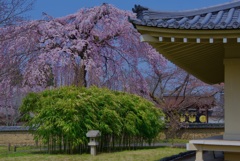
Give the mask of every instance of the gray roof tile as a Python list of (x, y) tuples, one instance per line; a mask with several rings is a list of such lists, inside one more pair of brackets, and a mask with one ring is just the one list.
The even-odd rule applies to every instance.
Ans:
[(7, 132), (22, 131), (29, 131), (29, 127), (19, 126), (0, 126), (0, 132)]
[(133, 8), (133, 12), (137, 13), (137, 19), (130, 18), (131, 22), (136, 25), (151, 26), (163, 28), (189, 29), (236, 29), (240, 27), (240, 1), (235, 2), (231, 2), (211, 7), (194, 10), (188, 11), (174, 12), (170, 12), (154, 11), (148, 8), (137, 5)]

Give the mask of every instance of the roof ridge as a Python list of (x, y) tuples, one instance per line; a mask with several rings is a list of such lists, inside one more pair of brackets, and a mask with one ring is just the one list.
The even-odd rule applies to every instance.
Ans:
[[(145, 13), (150, 14), (157, 14), (165, 17), (166, 18), (172, 18), (187, 17), (196, 15), (200, 15), (205, 14), (211, 12), (216, 12), (220, 10), (227, 10), (236, 7), (240, 7), (240, 1), (236, 1), (232, 2), (229, 2), (221, 4), (208, 7), (203, 7), (203, 8), (187, 10), (179, 11), (166, 11), (158, 10), (160, 11), (154, 10), (152, 10), (146, 7), (144, 7), (140, 5), (135, 5), (135, 6), (132, 10), (139, 16), (143, 14)], [(143, 13), (142, 14), (138, 14), (141, 13)]]

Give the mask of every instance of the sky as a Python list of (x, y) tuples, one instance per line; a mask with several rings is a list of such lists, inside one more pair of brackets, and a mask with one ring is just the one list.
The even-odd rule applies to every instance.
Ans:
[(87, 8), (101, 5), (103, 3), (107, 3), (111, 4), (120, 9), (127, 10), (131, 10), (134, 6), (135, 4), (144, 6), (153, 10), (170, 11), (179, 11), (195, 9), (203, 8), (230, 2), (234, 0), (36, 0), (36, 2), (34, 6), (33, 5), (33, 10), (28, 13), (30, 15), (31, 19), (41, 19), (42, 17), (42, 13), (44, 12), (51, 16), (56, 18), (65, 16), (69, 14), (75, 13), (82, 8)]

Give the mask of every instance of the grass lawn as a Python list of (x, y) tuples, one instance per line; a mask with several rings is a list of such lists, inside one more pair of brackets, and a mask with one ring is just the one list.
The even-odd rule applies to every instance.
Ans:
[(26, 152), (16, 152), (6, 153), (6, 147), (0, 147), (0, 160), (3, 161), (56, 161), (108, 161), (156, 161), (161, 159), (162, 158), (176, 154), (186, 151), (185, 149), (179, 148), (172, 148), (166, 147), (153, 149), (149, 149), (126, 151), (110, 153), (103, 153), (99, 154), (96, 156), (92, 156), (89, 154), (78, 155), (74, 155), (50, 154), (41, 154)]

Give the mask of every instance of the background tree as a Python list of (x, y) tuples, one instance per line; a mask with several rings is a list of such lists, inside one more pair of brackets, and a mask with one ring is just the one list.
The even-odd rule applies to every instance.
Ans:
[(1, 27), (6, 26), (15, 25), (21, 23), (27, 18), (25, 14), (24, 16), (25, 13), (32, 9), (33, 5), (35, 0), (0, 0), (0, 25)]
[(20, 23), (14, 26), (0, 27), (0, 55), (1, 59), (0, 66), (2, 70), (0, 72), (0, 86), (5, 86), (4, 82), (8, 82), (8, 87), (13, 86), (9, 89), (13, 89), (17, 86), (19, 90), (24, 94), (30, 91), (40, 91), (50, 87), (54, 87), (74, 84), (78, 86), (90, 86), (95, 85), (101, 87), (126, 91), (146, 96), (147, 84), (145, 80), (145, 73), (151, 72), (156, 67), (165, 65), (165, 60), (151, 47), (148, 44), (139, 42), (139, 34), (128, 21), (128, 16), (134, 16), (132, 13), (120, 10), (108, 4), (104, 4), (97, 7), (86, 9), (81, 9), (78, 13), (55, 19), (45, 14), (44, 20), (33, 21), (26, 23)]
[(88, 87), (94, 85), (100, 87), (107, 87), (114, 90), (119, 90), (137, 94), (143, 96), (152, 100), (161, 107), (170, 109), (174, 109), (165, 103), (164, 95), (186, 96), (207, 87), (178, 68), (168, 64), (166, 60), (149, 45), (138, 40), (140, 35), (128, 21), (128, 16), (135, 16), (133, 13), (120, 10), (108, 4), (104, 4), (100, 6), (86, 9), (82, 9), (78, 12), (61, 18), (54, 18), (46, 14), (44, 19), (23, 24), (17, 26), (0, 28), (0, 45), (0, 58), (5, 61), (0, 62), (0, 87), (4, 82), (8, 82), (13, 86), (18, 86), (20, 90), (24, 93), (31, 91), (41, 91), (45, 89), (65, 85), (72, 85)]
[(55, 83), (59, 83), (59, 78), (57, 72), (60, 65), (64, 69), (70, 69), (69, 73), (73, 73), (74, 79), (72, 83), (79, 86), (89, 86), (93, 85), (102, 86), (107, 86), (113, 89), (119, 89), (133, 92), (146, 91), (146, 83), (143, 76), (142, 68), (139, 67), (141, 63), (147, 63), (150, 65), (157, 62), (162, 65), (166, 62), (158, 53), (147, 44), (139, 41), (139, 34), (128, 21), (128, 16), (134, 16), (132, 13), (120, 10), (108, 4), (100, 5), (102, 6), (86, 9), (82, 9), (77, 13), (62, 18), (52, 19), (46, 19), (42, 21), (35, 21), (30, 23), (25, 27), (38, 25), (38, 28), (16, 39), (16, 45), (12, 44), (8, 47), (4, 47), (6, 51), (17, 48), (24, 40), (28, 40), (25, 45), (25, 49), (31, 49), (31, 51), (22, 51), (16, 59), (25, 64), (22, 68), (23, 81), (22, 85), (35, 86), (41, 86), (45, 88), (48, 84), (50, 75), (53, 74)]
[(223, 91), (223, 85), (210, 85), (206, 84), (192, 76), (187, 73), (181, 69), (171, 64), (160, 73), (157, 71), (153, 73), (149, 73), (147, 81), (149, 82), (150, 91), (149, 94), (151, 99), (155, 102), (157, 106), (161, 107), (166, 115), (168, 119), (169, 123), (167, 134), (168, 138), (176, 138), (178, 134), (178, 131), (182, 128), (188, 127), (188, 123), (192, 123), (188, 120), (181, 122), (180, 118), (181, 114), (190, 109), (195, 109), (197, 113), (201, 110), (207, 111), (213, 107), (217, 106), (218, 100), (217, 95)]
[(21, 93), (21, 82), (22, 78), (21, 71), (21, 64), (19, 59), (18, 61), (14, 55), (18, 55), (22, 51), (25, 46), (21, 43), (17, 44), (18, 47), (11, 45), (17, 43), (15, 38), (19, 36), (24, 34), (32, 28), (25, 28), (27, 27), (22, 28), (28, 18), (26, 15), (27, 12), (32, 9), (35, 0), (0, 0), (0, 61), (0, 69), (1, 67), (0, 74), (0, 106), (1, 124), (6, 125), (15, 125), (18, 120), (19, 115), (18, 108), (22, 98)]
[[(18, 77), (18, 70), (19, 70), (16, 66), (17, 62), (12, 60), (13, 59), (13, 49), (15, 53), (16, 52), (18, 51), (19, 47), (13, 46), (11, 45), (16, 43), (15, 37), (19, 34), (24, 35), (26, 30), (30, 30), (32, 28), (27, 28), (26, 25), (22, 28), (21, 26), (26, 23), (27, 18), (25, 14), (30, 10), (32, 9), (34, 2), (34, 0), (0, 0), (0, 53), (0, 58), (1, 60), (0, 65), (1, 69), (0, 74), (0, 83), (3, 78), (5, 78), (7, 73), (11, 73), (11, 75), (17, 75)], [(22, 45), (22, 42), (19, 42), (18, 46)]]

